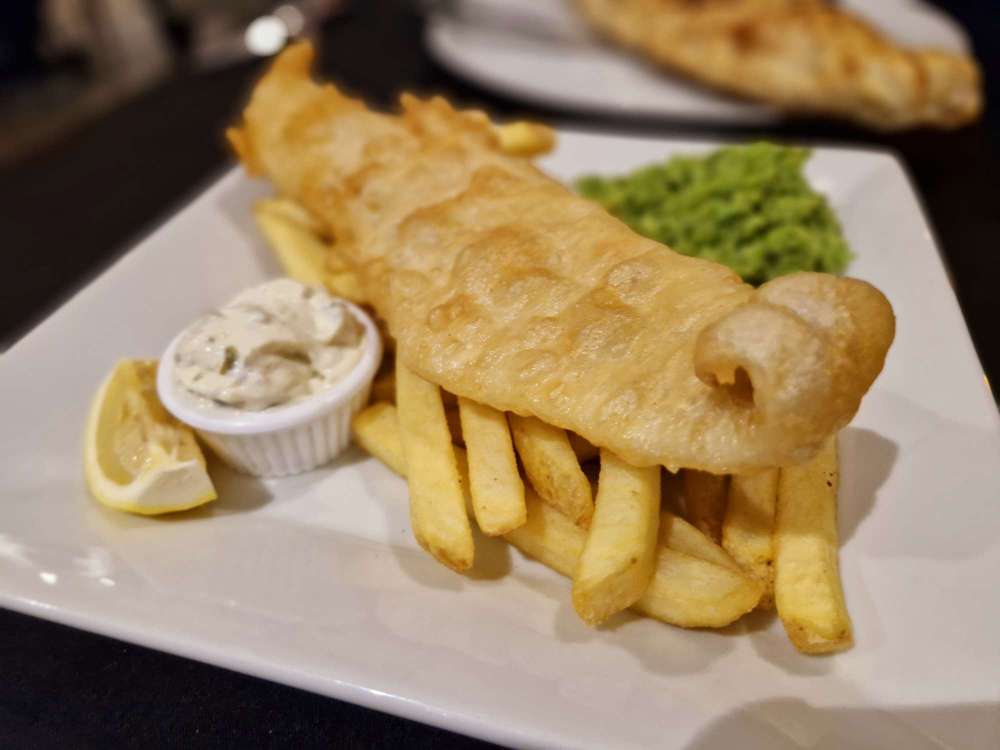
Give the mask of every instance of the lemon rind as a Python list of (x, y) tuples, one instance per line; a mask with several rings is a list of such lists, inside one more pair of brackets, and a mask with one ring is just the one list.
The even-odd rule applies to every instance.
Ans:
[[(133, 484), (122, 485), (110, 479), (102, 472), (96, 454), (97, 432), (101, 411), (107, 396), (107, 391), (119, 368), (125, 366), (129, 360), (122, 360), (115, 366), (102, 383), (94, 397), (87, 419), (84, 436), (84, 473), (87, 486), (95, 500), (106, 507), (140, 515), (158, 515), (189, 510), (217, 499), (217, 493), (207, 471), (204, 457), (201, 453), (193, 459), (179, 463), (167, 470), (160, 470), (152, 476), (137, 478)], [(135, 499), (139, 496), (154, 496), (164, 491), (163, 486), (186, 479), (185, 475), (191, 475), (194, 486), (201, 485), (193, 498), (177, 503), (164, 504), (160, 503), (145, 504)], [(178, 429), (190, 429), (182, 425)]]

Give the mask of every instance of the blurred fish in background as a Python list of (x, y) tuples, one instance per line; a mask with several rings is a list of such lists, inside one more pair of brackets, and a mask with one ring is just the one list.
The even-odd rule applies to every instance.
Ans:
[(981, 75), (964, 30), (942, 9), (918, 0), (697, 0), (423, 0), (420, 4), (430, 17), (429, 50), (451, 72), (504, 93), (543, 104), (704, 122), (759, 123), (794, 116), (846, 120), (870, 129), (885, 131), (919, 128), (957, 128), (976, 121), (982, 109)]

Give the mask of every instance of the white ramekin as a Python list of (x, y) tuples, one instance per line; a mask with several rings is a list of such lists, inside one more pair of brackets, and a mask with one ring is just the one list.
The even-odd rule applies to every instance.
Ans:
[(257, 476), (276, 477), (302, 473), (328, 462), (346, 448), (350, 441), (350, 420), (367, 402), (375, 373), (381, 361), (382, 343), (378, 329), (369, 316), (357, 306), (345, 301), (345, 305), (364, 328), (363, 350), (359, 361), (341, 382), (329, 389), (296, 403), (259, 412), (233, 410), (232, 414), (217, 416), (208, 414), (178, 397), (174, 375), (174, 353), (184, 331), (171, 342), (161, 358), (157, 376), (158, 395), (165, 408), (180, 421), (194, 428), (202, 439), (219, 457), (239, 471)]

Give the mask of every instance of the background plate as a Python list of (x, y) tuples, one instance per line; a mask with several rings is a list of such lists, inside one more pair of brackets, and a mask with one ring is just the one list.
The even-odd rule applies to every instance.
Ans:
[[(754, 616), (722, 632), (686, 631), (625, 615), (603, 630), (586, 629), (571, 610), (568, 582), (497, 541), (480, 539), (474, 575), (455, 576), (418, 550), (410, 535), (404, 482), (359, 452), (351, 452), (326, 469), (286, 480), (254, 481), (214, 467), (222, 499), (206, 508), (162, 520), (105, 511), (88, 498), (82, 480), (80, 440), (87, 405), (101, 379), (120, 356), (156, 356), (180, 327), (239, 290), (278, 272), (252, 225), (249, 208), (268, 188), (233, 171), (0, 357), (0, 605), (290, 684), (433, 724), (518, 746), (605, 747), (675, 746), (760, 748), (869, 746), (995, 748), (1000, 740), (1000, 651), (995, 644), (1000, 605), (994, 578), (1000, 566), (1000, 424), (928, 227), (903, 172), (892, 157), (878, 153), (819, 148), (807, 167), (812, 182), (830, 196), (858, 258), (849, 271), (885, 290), (899, 316), (898, 333), (885, 370), (842, 439), (841, 556), (847, 599), (854, 619), (857, 646), (830, 659), (799, 656), (771, 616)], [(615, 172), (675, 153), (702, 150), (715, 145), (567, 133), (544, 167), (565, 180), (591, 170)]]
[[(568, 108), (628, 115), (657, 116), (706, 122), (752, 125), (777, 121), (782, 115), (772, 108), (731, 97), (670, 74), (625, 51), (590, 36), (567, 0), (458, 0), (467, 7), (480, 8), (479, 17), (490, 19), (490, 23), (471, 24), (450, 16), (433, 16), (425, 31), (428, 48), (437, 61), (453, 73), (500, 94), (552, 108)], [(900, 43), (961, 51), (969, 50), (968, 38), (959, 25), (939, 10), (916, 0), (843, 0), (840, 4), (865, 18)]]

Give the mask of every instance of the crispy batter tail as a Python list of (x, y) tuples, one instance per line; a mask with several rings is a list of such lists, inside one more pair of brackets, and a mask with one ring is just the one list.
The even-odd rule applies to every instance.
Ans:
[[(771, 434), (777, 450), (804, 458), (819, 449), (822, 439), (801, 443), (801, 435), (809, 431), (794, 429), (795, 424), (810, 425), (815, 435), (830, 434), (847, 424), (857, 411), (861, 398), (881, 371), (888, 348), (893, 340), (895, 324), (891, 306), (882, 293), (863, 281), (813, 273), (797, 273), (773, 280), (759, 288), (750, 302), (734, 309), (700, 333), (695, 347), (695, 370), (704, 383), (727, 390), (735, 402), (752, 411), (760, 430)], [(782, 430), (787, 430), (790, 445), (780, 446)], [(793, 432), (798, 445), (791, 444)]]

